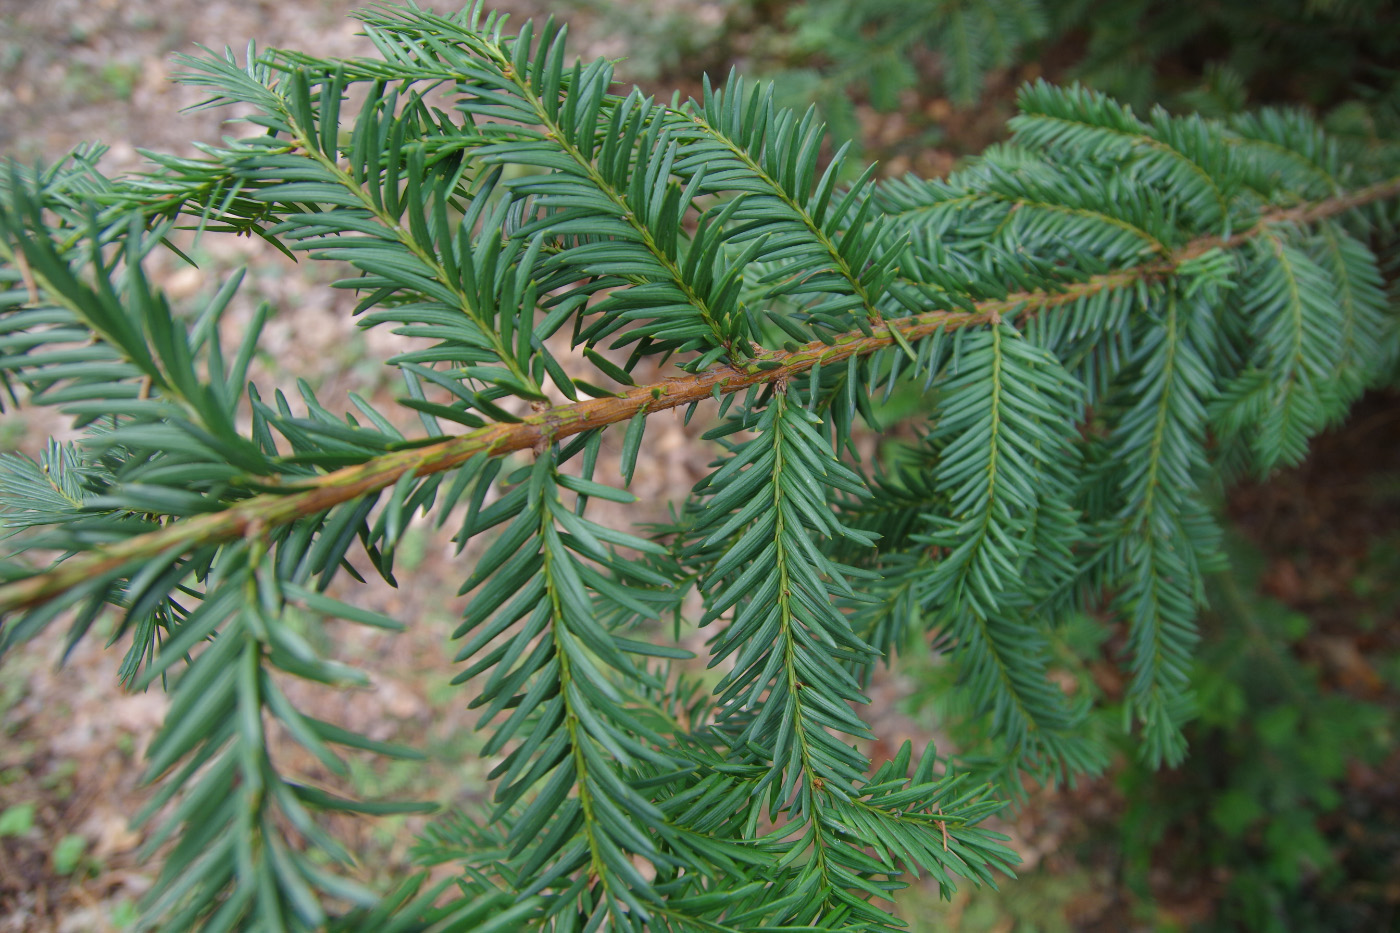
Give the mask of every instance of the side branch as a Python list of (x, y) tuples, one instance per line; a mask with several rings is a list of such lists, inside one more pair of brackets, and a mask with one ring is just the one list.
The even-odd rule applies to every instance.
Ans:
[[(898, 342), (890, 329), (867, 337), (857, 331), (837, 338), (830, 344), (814, 341), (795, 350), (762, 353), (745, 371), (726, 367), (633, 388), (617, 396), (557, 406), (514, 423), (493, 424), (433, 445), (395, 452), (320, 476), (283, 493), (264, 493), (234, 504), (222, 512), (198, 516), (71, 558), (49, 571), (0, 587), (0, 615), (39, 606), (82, 584), (133, 568), (160, 556), (257, 534), (395, 485), (406, 474), (422, 476), (453, 469), (482, 452), (495, 457), (630, 419), (640, 412), (651, 413), (793, 377), (814, 367), (874, 353)], [(909, 343), (936, 333), (995, 322), (1032, 304), (1040, 311), (1080, 299), (1096, 292), (1170, 274), (1178, 264), (1214, 248), (1234, 248), (1263, 233), (1272, 224), (1313, 222), (1371, 203), (1400, 196), (1399, 177), (1332, 198), (1266, 213), (1254, 227), (1232, 238), (1206, 237), (1190, 242), (1165, 261), (1096, 276), (1057, 293), (1018, 293), (1001, 300), (979, 302), (974, 312), (937, 311), (885, 322)]]
[(1306, 225), (1370, 204), (1400, 197), (1400, 176), (1329, 198), (1265, 212), (1254, 225), (1244, 232), (1229, 238), (1213, 236), (1197, 238), (1174, 253), (1166, 265), (1172, 269), (1178, 264), (1197, 257), (1213, 248), (1233, 248), (1266, 232), (1267, 228), (1281, 224)]

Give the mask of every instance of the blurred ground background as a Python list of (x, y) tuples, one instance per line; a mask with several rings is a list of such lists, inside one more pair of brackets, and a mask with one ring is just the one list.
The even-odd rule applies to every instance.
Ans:
[[(961, 894), (951, 905), (916, 887), (900, 905), (917, 928), (979, 931), (1185, 929), (1197, 923), (1252, 930), (1228, 917), (1240, 872), (1259, 870), (1302, 900), (1264, 906), (1276, 914), (1312, 910), (1356, 921), (1333, 929), (1386, 929), (1400, 905), (1400, 785), (1394, 717), (1400, 673), (1400, 395), (1373, 394), (1294, 471), (1233, 489), (1221, 504), (1232, 520), (1237, 574), (1222, 584), (1214, 605), (1220, 630), (1255, 632), (1245, 640), (1208, 641), (1217, 703), (1198, 729), (1195, 763), (1173, 775), (1152, 776), (1122, 762), (1107, 779), (1056, 792), (1040, 791), (1004, 821), (1026, 863), (1022, 878), (993, 896)], [(117, 654), (89, 637), (62, 668), (56, 631), (0, 665), (0, 931), (109, 931), (128, 927), (152, 871), (135, 858), (140, 838), (127, 825), (146, 795), (137, 783), (143, 749), (164, 715), (160, 694), (117, 694)], [(172, 54), (258, 41), (325, 55), (368, 54), (344, 0), (193, 3), (181, 0), (0, 0), (0, 156), (51, 161), (84, 140), (107, 143), (109, 173), (139, 168), (139, 147), (189, 155), (192, 141), (246, 133), (217, 110), (178, 115), (202, 95), (172, 83)], [(416, 744), (431, 753), (427, 764), (355, 766), (355, 792), (464, 802), (482, 794), (486, 772), (461, 692), (451, 687), (449, 634), (462, 603), (454, 594), (465, 567), (441, 534), (422, 527), (400, 548), (412, 588), (357, 590), (353, 599), (413, 624), (402, 636), (374, 635), (308, 620), (310, 635), (374, 672), (375, 687), (349, 696), (326, 693), (324, 715), (377, 738)], [(266, 338), (268, 380), (301, 374), (333, 408), (352, 389), (371, 399), (393, 396), (376, 362), (394, 351), (394, 339), (353, 326), (350, 296), (330, 288), (331, 271), (301, 269), (256, 241), (207, 239), (195, 270), (166, 261), (157, 271), (177, 302), (210, 293), (231, 270), (246, 263), (252, 271), (228, 320), (234, 328), (264, 299), (278, 310)], [(663, 95), (698, 93), (700, 72), (775, 70), (763, 56), (782, 46), (783, 2), (574, 0), (553, 7), (572, 24), (577, 55), (622, 57), (618, 75)], [(857, 96), (847, 121), (883, 174), (938, 175), (999, 137), (1019, 82), (1057, 68), (1037, 62), (992, 72), (978, 108), (958, 108), (933, 83), (901, 91), (896, 106), (882, 112)], [(637, 507), (613, 516), (619, 523), (664, 518), (664, 503), (686, 493), (713, 454), (676, 420), (649, 429)], [(897, 743), (939, 735), (937, 667), (916, 662), (880, 679), (873, 692), (876, 732)], [(411, 819), (346, 820), (335, 828), (365, 857), (367, 877), (390, 877), (406, 864)], [(0, 420), (0, 449), (33, 451), (61, 425), (20, 412)], [(1289, 706), (1236, 666), (1270, 668), (1269, 681), (1305, 698)], [(1302, 858), (1279, 842), (1302, 826), (1317, 838)], [(501, 0), (494, 7), (525, 16), (546, 12), (544, 2)], [(1090, 688), (1112, 699), (1121, 686), (1105, 663)]]

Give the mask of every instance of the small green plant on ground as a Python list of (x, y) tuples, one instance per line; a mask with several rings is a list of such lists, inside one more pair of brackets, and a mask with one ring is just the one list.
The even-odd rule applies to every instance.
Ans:
[(1326, 112), (1331, 130), (1372, 140), (1400, 129), (1400, 84), (1393, 64), (1400, 56), (1400, 14), (1388, 0), (1339, 3), (1304, 0), (1263, 0), (1257, 3), (1176, 3), (1159, 0), (902, 0), (803, 0), (783, 6), (783, 27), (765, 41), (770, 55), (786, 63), (780, 74), (800, 82), (844, 138), (860, 139), (852, 104), (857, 97), (884, 111), (897, 110), (901, 94), (933, 85), (959, 107), (970, 108), (983, 97), (989, 73), (1015, 65), (1050, 60), (1053, 68), (1136, 107), (1167, 104), (1178, 110), (1220, 117), (1244, 110), (1246, 100), (1303, 102)]
[[(1012, 139), (946, 180), (877, 182), (839, 153), (825, 164), (818, 120), (774, 107), (770, 89), (733, 77), (683, 105), (613, 91), (609, 62), (574, 63), (554, 22), (510, 35), (479, 7), (451, 16), (385, 6), (361, 15), (378, 57), (330, 61), (287, 50), (186, 59), (184, 80), (247, 110), (266, 132), (182, 158), (152, 153), (149, 173), (109, 179), (88, 149), (45, 171), (8, 166), (0, 195), (0, 371), (14, 405), (50, 405), (73, 418), (82, 438), (5, 460), (0, 489), (16, 546), (3, 565), (1, 648), (13, 648), (61, 618), (72, 644), (114, 606), (126, 688), (169, 690), (170, 714), (146, 754), (153, 795), (137, 821), (163, 859), (142, 922), (159, 930), (881, 930), (895, 927), (887, 899), (913, 876), (991, 884), (1016, 858), (982, 823), (1025, 775), (1051, 782), (1102, 770), (1109, 750), (1087, 704), (1048, 676), (1062, 627), (1089, 617), (1124, 631), (1125, 718), (1151, 766), (1183, 759), (1198, 608), (1221, 551), (1205, 492), (1221, 471), (1264, 470), (1302, 458), (1311, 437), (1393, 367), (1397, 338), (1376, 256), (1394, 222), (1400, 155), (1343, 149), (1300, 113), (1269, 111), (1224, 121), (1135, 112), (1083, 88), (1025, 87)], [(478, 709), (495, 792), (489, 813), (444, 815), (418, 841), (422, 863), (453, 866), (451, 882), (367, 877), (325, 827), (323, 813), (406, 814), (436, 810), (436, 801), (361, 800), (339, 747), (410, 759), (419, 754), (301, 712), (288, 683), (362, 684), (363, 672), (328, 659), (301, 631), (306, 612), (391, 630), (409, 624), (326, 594), (332, 580), (376, 573), (392, 584), (411, 521), (427, 511), (484, 547), (460, 580), (470, 599), (455, 634), (463, 701)], [(184, 226), (204, 237), (254, 235), (303, 260), (342, 264), (363, 327), (388, 327), (418, 343), (385, 363), (403, 387), (396, 407), (269, 390), (248, 379), (268, 306), (239, 334), (220, 328), (239, 274), (186, 314), (172, 307), (142, 266)], [(910, 746), (871, 761), (864, 691), (874, 668), (931, 633), (960, 676), (954, 689), (996, 744), (975, 768)], [(668, 525), (627, 531), (598, 522), (591, 501), (628, 502), (652, 414), (706, 405), (720, 453)], [(851, 433), (883, 395), (914, 385), (927, 395), (919, 438), (881, 463), (860, 461)], [(680, 633), (702, 628), (719, 684), (701, 690), (685, 672)], [(272, 724), (342, 784), (306, 780), (270, 752)], [(605, 436), (622, 451), (618, 476), (599, 469)]]
[(1396, 744), (1388, 705), (1323, 686), (1317, 667), (1300, 661), (1292, 647), (1309, 631), (1309, 619), (1255, 594), (1249, 556), (1234, 548), (1234, 573), (1211, 579), (1211, 609), (1204, 621), (1212, 635), (1204, 639), (1196, 667), (1201, 714), (1188, 731), (1194, 754), (1179, 772), (1166, 777), (1132, 766), (1119, 776), (1126, 804), (1121, 839), (1130, 884), (1146, 896), (1154, 849), (1226, 879), (1220, 908), (1209, 929), (1275, 931), (1382, 929), (1395, 920), (1394, 905), (1386, 905), (1379, 881), (1398, 853), (1386, 851), (1385, 831), (1355, 809), (1366, 800), (1346, 801), (1347, 769), (1356, 762), (1380, 767)]

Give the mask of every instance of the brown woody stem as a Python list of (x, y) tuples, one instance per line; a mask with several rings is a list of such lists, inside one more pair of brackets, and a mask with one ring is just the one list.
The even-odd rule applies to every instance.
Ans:
[[(406, 473), (422, 476), (453, 469), (482, 452), (495, 456), (547, 444), (578, 433), (629, 420), (638, 413), (665, 410), (756, 385), (788, 380), (820, 363), (824, 365), (872, 353), (897, 343), (893, 334), (876, 332), (872, 337), (855, 332), (834, 339), (833, 343), (814, 342), (793, 350), (762, 353), (754, 363), (778, 365), (746, 372), (726, 367), (629, 389), (621, 395), (553, 407), (515, 423), (496, 423), (430, 446), (395, 452), (317, 477), (286, 493), (265, 493), (243, 500), (218, 513), (192, 517), (151, 532), (74, 557), (43, 573), (0, 587), (0, 615), (37, 606), (84, 583), (158, 557), (257, 534), (395, 485)], [(1166, 260), (1097, 276), (1056, 293), (1018, 293), (1001, 300), (979, 302), (975, 312), (936, 311), (884, 322), (911, 343), (940, 330), (952, 330), (994, 322), (1032, 304), (1038, 311), (1072, 302), (1096, 292), (1170, 274), (1180, 263), (1214, 248), (1234, 248), (1263, 233), (1270, 225), (1311, 223), (1369, 203), (1400, 196), (1400, 179), (1393, 179), (1332, 198), (1266, 213), (1254, 227), (1232, 238), (1206, 237), (1191, 241)]]

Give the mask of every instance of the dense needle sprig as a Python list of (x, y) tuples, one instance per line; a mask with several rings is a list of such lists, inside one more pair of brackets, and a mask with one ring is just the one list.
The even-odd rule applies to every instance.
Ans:
[[(526, 26), (514, 37), (478, 6), (453, 16), (386, 7), (360, 14), (377, 58), (333, 61), (280, 50), (185, 59), (183, 80), (251, 110), (264, 135), (204, 148), (197, 159), (153, 155), (149, 173), (108, 179), (89, 149), (44, 172), (9, 166), (0, 185), (0, 376), (12, 405), (48, 405), (71, 417), (82, 438), (0, 461), (0, 513), (15, 545), (2, 566), (0, 648), (12, 648), (63, 618), (71, 646), (113, 607), (128, 687), (169, 689), (171, 712), (149, 751), (148, 850), (164, 855), (144, 921), (158, 930), (892, 930), (888, 899), (911, 875), (991, 884), (1015, 857), (982, 823), (1024, 773), (1057, 780), (1101, 769), (1107, 757), (1086, 708), (1050, 677), (1052, 634), (1071, 615), (1090, 612), (1125, 631), (1126, 702), (1149, 761), (1179, 762), (1203, 573), (1220, 561), (1206, 492), (1220, 475), (1296, 462), (1316, 433), (1395, 366), (1396, 330), (1374, 250), (1393, 226), (1400, 159), (1349, 166), (1304, 115), (1271, 111), (1228, 122), (1135, 112), (1084, 88), (1025, 87), (1012, 138), (946, 179), (876, 181), (842, 153), (823, 161), (823, 127), (736, 75), (684, 105), (615, 92), (609, 62), (571, 62), (560, 25)], [(331, 581), (366, 567), (395, 583), (395, 552), (410, 521), (428, 511), (460, 521), (455, 541), (483, 543), (463, 577), (457, 680), (490, 736), (492, 807), (478, 820), (453, 812), (424, 831), (419, 859), (461, 869), (452, 889), (413, 878), (385, 892), (349, 881), (351, 857), (316, 814), (431, 811), (433, 802), (346, 799), (282, 771), (269, 749), (269, 723), (337, 776), (348, 772), (338, 747), (415, 757), (297, 709), (288, 679), (351, 685), (365, 675), (320, 655), (291, 621), (299, 609), (393, 630), (406, 624), (326, 594)], [(349, 265), (362, 327), (388, 326), (416, 344), (389, 361), (421, 432), (354, 394), (346, 415), (302, 382), (298, 401), (248, 381), (269, 307), (226, 349), (219, 326), (240, 275), (187, 317), (147, 277), (142, 263), (189, 225), (205, 236), (257, 235), (292, 256)], [(957, 690), (999, 743), (998, 788), (930, 749), (872, 762), (863, 692), (876, 665), (930, 636), (961, 675)], [(628, 502), (650, 415), (715, 399), (717, 458), (670, 523), (640, 535), (590, 518), (590, 500)], [(873, 400), (908, 386), (926, 400), (921, 438), (893, 467), (858, 460), (852, 433), (876, 423)], [(692, 689), (664, 618), (704, 630), (719, 677), (713, 693)], [(621, 476), (599, 476), (599, 450), (610, 428), (623, 451)], [(675, 369), (659, 382), (637, 384), (642, 362)]]

